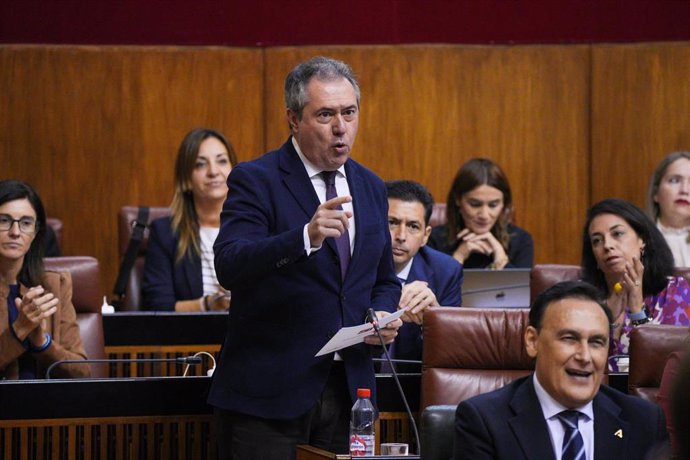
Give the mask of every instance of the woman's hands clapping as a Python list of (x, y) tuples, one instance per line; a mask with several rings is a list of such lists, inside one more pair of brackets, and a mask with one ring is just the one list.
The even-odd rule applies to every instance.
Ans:
[(36, 348), (44, 344), (45, 338), (46, 320), (57, 311), (58, 300), (52, 293), (48, 292), (41, 286), (36, 286), (29, 289), (23, 297), (15, 299), (15, 304), (19, 314), (12, 326), (17, 336), (21, 341), (28, 337), (30, 341)]

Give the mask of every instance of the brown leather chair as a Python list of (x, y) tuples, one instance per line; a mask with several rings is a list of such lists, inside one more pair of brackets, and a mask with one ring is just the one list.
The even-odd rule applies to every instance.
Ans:
[[(88, 359), (105, 359), (104, 338), (101, 308), (103, 300), (103, 292), (101, 288), (99, 263), (96, 258), (85, 256), (74, 256), (70, 257), (44, 258), (45, 267), (46, 271), (69, 272), (72, 278), (72, 302), (77, 314), (77, 320), (80, 330), (80, 334)], [(90, 364), (91, 377), (108, 378), (107, 366), (103, 364)]]
[(50, 217), (46, 217), (46, 224), (52, 229), (55, 234), (56, 238), (59, 248), (63, 248), (63, 239), (62, 237), (63, 223), (61, 219)]
[[(148, 228), (144, 231), (144, 236), (140, 245), (136, 259), (126, 285), (125, 298), (120, 310), (140, 310), (142, 307), (142, 293), (141, 295), (144, 263), (149, 234)], [(123, 206), (118, 213), (118, 236), (119, 240), (118, 251), (121, 262), (127, 250), (131, 237), (133, 228), (133, 224), (136, 220), (139, 208), (136, 206)], [(147, 225), (157, 218), (168, 216), (172, 213), (168, 207), (150, 207)]]
[(630, 336), (629, 360), (628, 392), (633, 395), (639, 396), (652, 402), (656, 403), (656, 399), (667, 358), (672, 352), (682, 350), (690, 339), (690, 328), (682, 326), (648, 324), (633, 329)]
[(426, 311), (424, 317), (424, 338), (421, 389), (421, 458), (432, 460), (451, 458), (455, 409), (458, 403), (473, 396), (497, 389), (517, 378), (532, 373), (535, 361), (526, 354), (523, 341), (524, 331), (528, 324), (528, 309), (485, 309), (438, 307)]
[[(538, 264), (533, 267), (530, 276), (530, 296), (532, 301), (542, 292), (548, 288), (559, 282), (564, 281), (576, 280), (581, 278), (581, 268), (577, 265), (549, 264)], [(675, 267), (676, 274), (690, 280), (690, 267)]]
[(517, 378), (532, 373), (535, 361), (526, 354), (522, 336), (528, 324), (528, 309), (484, 309), (440, 307), (427, 310), (424, 316), (424, 339), (422, 369), (420, 409), (433, 405), (455, 404), (476, 395), (497, 389)]
[(548, 288), (559, 282), (581, 279), (581, 270), (580, 266), (576, 265), (548, 264), (538, 264), (533, 267), (530, 274), (530, 295), (531, 303), (541, 293)]
[(428, 224), (432, 227), (437, 227), (435, 226), (443, 225), (447, 222), (446, 209), (447, 206), (445, 202), (435, 202), (433, 206), (432, 213)]

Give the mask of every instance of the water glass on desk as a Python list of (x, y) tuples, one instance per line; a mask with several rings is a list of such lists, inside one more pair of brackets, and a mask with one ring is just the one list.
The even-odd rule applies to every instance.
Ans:
[(384, 456), (391, 455), (389, 456), (398, 455), (408, 455), (408, 451), (409, 447), (407, 443), (381, 443), (380, 448), (381, 455)]

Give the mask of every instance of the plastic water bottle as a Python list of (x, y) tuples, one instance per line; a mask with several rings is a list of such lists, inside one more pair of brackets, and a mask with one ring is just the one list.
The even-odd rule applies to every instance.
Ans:
[(371, 393), (370, 389), (363, 389), (361, 388), (357, 390), (357, 400), (352, 408), (350, 426), (350, 453), (352, 457), (363, 456), (370, 456), (374, 455), (375, 434), (374, 428), (375, 416), (375, 411), (373, 405), (370, 400)]

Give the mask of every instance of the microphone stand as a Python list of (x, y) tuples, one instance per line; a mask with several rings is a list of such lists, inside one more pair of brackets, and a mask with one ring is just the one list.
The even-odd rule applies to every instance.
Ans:
[(124, 358), (100, 359), (68, 360), (70, 359), (56, 361), (49, 366), (46, 371), (46, 379), (51, 379), (51, 372), (56, 367), (63, 364), (101, 364), (124, 363), (160, 363), (164, 362), (190, 365), (191, 364), (199, 364), (202, 362), (202, 358), (198, 356), (193, 356), (189, 357), (167, 358)]
[[(376, 315), (372, 308), (368, 309), (369, 322), (372, 324), (382, 346), (386, 359), (390, 366), (392, 374), (407, 413), (411, 423), (416, 442), (418, 454), (419, 456), (421, 453), (421, 445), (418, 431), (416, 423), (401, 385), (396, 371), (381, 334)], [(405, 360), (394, 360), (400, 362), (407, 361)]]

